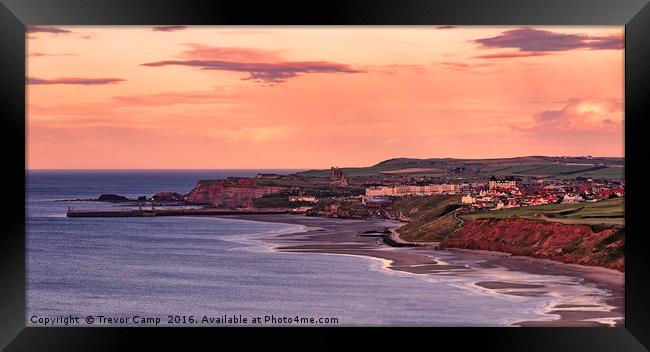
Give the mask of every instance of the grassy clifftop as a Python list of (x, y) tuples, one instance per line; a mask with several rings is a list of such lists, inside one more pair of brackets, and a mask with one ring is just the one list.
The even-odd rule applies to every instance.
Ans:
[(433, 195), (435, 196), (419, 197), (415, 196), (411, 197), (403, 197), (394, 201), (385, 211), (392, 216), (407, 219), (412, 223), (416, 223), (420, 224), (429, 221), (431, 221), (455, 209), (460, 206), (461, 195)]
[(419, 197), (407, 198), (396, 202), (389, 208), (389, 212), (395, 215), (401, 215), (402, 219), (411, 221), (398, 229), (400, 236), (407, 241), (420, 242), (436, 242), (441, 240), (455, 230), (458, 222), (455, 216), (455, 210), (460, 207), (460, 195), (440, 195), (428, 197)]
[[(374, 176), (381, 174), (400, 174), (462, 177), (495, 175), (500, 176), (540, 177), (561, 179), (565, 178), (586, 177), (616, 179), (624, 179), (624, 159), (611, 157), (565, 157), (527, 156), (523, 157), (490, 159), (469, 159), (435, 158), (425, 159), (403, 158), (390, 159), (369, 167), (349, 167), (340, 169), (349, 177)], [(329, 175), (329, 170), (308, 170), (297, 174), (307, 177), (325, 177)]]
[[(453, 211), (454, 204), (458, 204), (460, 200), (451, 198), (443, 199), (431, 199), (429, 207), (432, 209), (414, 213), (409, 223), (399, 228), (400, 235), (403, 239), (414, 242), (438, 242), (444, 240), (461, 226), (476, 220), (487, 219), (525, 219), (576, 225), (580, 224), (596, 226), (615, 227), (624, 227), (624, 197), (593, 203), (554, 204), (488, 211), (470, 214), (463, 214)], [(396, 208), (410, 209), (418, 209), (408, 202), (404, 202)]]
[(592, 203), (553, 204), (489, 211), (466, 215), (461, 216), (466, 220), (470, 220), (497, 218), (518, 218), (544, 220), (554, 222), (558, 222), (570, 224), (585, 224), (624, 225), (624, 197)]

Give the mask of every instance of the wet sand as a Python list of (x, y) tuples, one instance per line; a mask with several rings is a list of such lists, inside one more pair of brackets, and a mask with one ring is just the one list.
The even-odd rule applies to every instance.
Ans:
[(485, 282), (477, 282), (475, 285), (483, 287), (489, 289), (510, 289), (531, 288), (542, 288), (544, 285), (527, 284), (509, 283), (505, 282), (491, 281), (487, 281)]
[[(569, 284), (552, 282), (553, 275), (578, 278), (579, 285), (594, 287), (610, 294), (599, 303), (583, 301), (602, 297), (579, 297), (578, 301), (560, 302), (546, 308), (543, 313), (549, 315), (548, 320), (512, 322), (512, 326), (555, 326), (559, 327), (586, 326), (622, 326), (624, 322), (624, 275), (614, 270), (561, 263), (539, 259), (469, 251), (435, 251), (426, 247), (391, 247), (385, 244), (379, 234), (372, 236), (371, 231), (381, 232), (402, 226), (400, 222), (377, 219), (365, 219), (359, 220), (312, 217), (297, 215), (243, 215), (226, 217), (257, 221), (305, 225), (313, 229), (304, 232), (272, 236), (263, 239), (274, 245), (273, 250), (285, 252), (320, 253), (361, 256), (382, 259), (386, 269), (416, 274), (476, 277), (475, 288), (488, 290), (496, 294), (504, 294), (523, 297), (527, 296), (562, 297), (562, 288), (570, 289)], [(486, 281), (482, 273), (496, 272), (541, 275), (552, 280), (545, 282), (520, 282), (500, 280)], [(444, 253), (444, 260), (434, 259), (440, 253)]]

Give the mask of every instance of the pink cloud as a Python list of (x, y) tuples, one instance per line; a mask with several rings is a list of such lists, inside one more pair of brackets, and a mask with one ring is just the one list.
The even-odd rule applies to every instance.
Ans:
[(280, 57), (277, 51), (238, 47), (211, 47), (200, 44), (188, 43), (189, 49), (181, 53), (181, 57), (188, 60), (166, 60), (144, 63), (140, 65), (150, 67), (171, 66), (169, 65), (196, 67), (202, 70), (217, 70), (249, 73), (247, 77), (241, 79), (267, 84), (280, 83), (303, 74), (324, 73), (359, 73), (367, 72), (345, 64), (323, 61), (287, 61)]
[(174, 65), (194, 67), (204, 70), (217, 70), (249, 73), (248, 77), (243, 78), (243, 80), (250, 80), (261, 83), (280, 83), (303, 74), (326, 73), (361, 73), (366, 71), (355, 69), (348, 65), (323, 61), (297, 62), (257, 63), (225, 61), (219, 60), (165, 60), (141, 64), (144, 66), (154, 67)]
[(505, 52), (503, 53), (499, 53), (489, 54), (474, 56), (474, 58), (487, 59), (502, 59), (515, 58), (530, 57), (543, 56), (548, 54), (544, 52)]
[(493, 66), (491, 63), (479, 63), (473, 64), (475, 63), (457, 62), (442, 62), (441, 64), (445, 66), (449, 69), (453, 71), (460, 71), (470, 73), (484, 73), (487, 71), (483, 69)]
[(496, 36), (487, 38), (476, 39), (474, 42), (487, 49), (492, 48), (515, 48), (523, 52), (548, 52), (565, 51), (579, 49), (601, 50), (616, 49), (623, 49), (624, 43), (622, 34), (606, 36), (562, 33), (531, 28), (521, 28), (519, 29), (507, 30)]
[(244, 127), (237, 129), (220, 129), (208, 132), (208, 136), (211, 138), (223, 139), (230, 143), (245, 142), (256, 144), (259, 144), (267, 142), (275, 142), (285, 140), (291, 137), (293, 133), (292, 128), (285, 126), (261, 126), (259, 127)]
[(29, 57), (47, 57), (66, 56), (75, 56), (78, 54), (68, 53), (50, 54), (46, 53), (36, 52), (26, 55)]
[(182, 53), (181, 57), (189, 59), (206, 60), (241, 61), (239, 62), (263, 62), (268, 61), (272, 62), (285, 61), (278, 55), (279, 51), (239, 47), (215, 47), (192, 43), (184, 44), (190, 48)]
[(34, 85), (54, 85), (58, 84), (71, 85), (99, 85), (112, 84), (121, 82), (126, 80), (119, 78), (89, 78), (67, 77), (58, 78), (50, 79), (45, 79), (33, 77), (27, 77), (27, 84)]
[(122, 105), (137, 106), (158, 106), (184, 104), (212, 104), (233, 101), (237, 99), (233, 94), (217, 91), (211, 92), (198, 91), (194, 92), (165, 92), (157, 94), (147, 94), (116, 96), (111, 98)]
[(425, 66), (421, 65), (413, 64), (388, 64), (384, 65), (371, 65), (363, 66), (370, 71), (393, 75), (398, 73), (402, 73), (406, 72), (416, 74), (425, 72)]
[(555, 131), (559, 132), (586, 131), (610, 131), (623, 127), (623, 106), (622, 102), (615, 99), (571, 99), (565, 103), (565, 105), (559, 109), (541, 111), (533, 115), (534, 121), (533, 130)]
[(466, 63), (456, 62), (444, 62), (441, 64), (448, 66), (462, 68), (466, 68), (470, 67), (470, 65)]

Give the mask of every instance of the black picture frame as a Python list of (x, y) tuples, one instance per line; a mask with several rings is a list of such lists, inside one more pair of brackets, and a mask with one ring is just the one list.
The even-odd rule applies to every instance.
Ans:
[[(298, 337), (309, 337), (304, 349), (338, 344), (336, 337), (342, 333), (367, 346), (397, 342), (401, 349), (414, 348), (423, 343), (434, 348), (468, 348), (543, 351), (642, 351), (650, 348), (650, 263), (648, 254), (650, 229), (644, 213), (648, 199), (649, 176), (644, 171), (647, 159), (643, 134), (648, 130), (650, 91), (650, 6), (646, 0), (552, 0), (548, 1), (522, 0), (462, 0), (443, 2), (405, 0), (397, 1), (375, 0), (292, 2), (278, 2), (171, 0), (115, 0), (109, 1), (91, 0), (0, 0), (0, 115), (2, 119), (4, 188), (3, 230), (0, 237), (0, 346), (10, 351), (35, 350), (123, 350), (132, 348), (134, 339), (145, 343), (148, 350), (156, 345), (170, 347), (207, 342), (211, 349), (220, 345), (225, 338), (243, 342), (257, 342), (274, 349)], [(271, 328), (256, 329), (234, 328), (45, 328), (25, 327), (25, 209), (21, 204), (25, 199), (25, 31), (27, 25), (189, 25), (193, 24), (234, 25), (587, 25), (625, 25), (625, 77), (626, 239), (625, 326), (620, 328)]]

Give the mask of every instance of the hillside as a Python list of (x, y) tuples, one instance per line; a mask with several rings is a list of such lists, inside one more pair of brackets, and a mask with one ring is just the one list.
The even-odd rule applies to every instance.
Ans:
[(625, 261), (625, 232), (624, 227), (580, 224), (570, 224), (528, 219), (504, 218), (477, 219), (468, 223), (443, 240), (441, 244), (442, 248), (460, 248), (506, 252), (515, 255), (549, 259), (562, 262), (604, 267), (624, 271)]
[(452, 211), (441, 216), (431, 221), (418, 221), (406, 224), (398, 229), (401, 238), (407, 241), (414, 242), (438, 242), (442, 241), (453, 233), (457, 229), (459, 228), (459, 221), (456, 217), (456, 212)]
[[(527, 156), (523, 157), (488, 159), (469, 159), (435, 158), (428, 159), (398, 158), (390, 159), (368, 167), (351, 167), (341, 168), (344, 173), (350, 177), (358, 177), (377, 176), (383, 174), (400, 174), (457, 177), (488, 177), (492, 175), (505, 176), (558, 178), (590, 177), (595, 178), (624, 179), (624, 158), (608, 157), (563, 157)], [(329, 170), (311, 170), (297, 173), (302, 176), (313, 177), (325, 177), (329, 175)]]
[(624, 198), (619, 198), (593, 203), (561, 204), (554, 204), (488, 211), (478, 213), (466, 214), (455, 212), (449, 212), (437, 217), (423, 216), (399, 228), (400, 235), (403, 239), (414, 242), (439, 242), (444, 240), (461, 226), (482, 219), (524, 219), (567, 224), (580, 224), (597, 226), (599, 225), (607, 227), (624, 225)]
[(386, 211), (387, 214), (399, 219), (409, 221), (408, 223), (398, 229), (400, 236), (405, 240), (413, 242), (436, 242), (440, 241), (455, 230), (458, 222), (455, 217), (455, 210), (460, 208), (460, 195), (438, 195), (427, 197), (409, 197), (394, 202)]
[(435, 220), (435, 219), (452, 211), (460, 206), (460, 195), (432, 195), (434, 196), (420, 197), (416, 196), (397, 198), (385, 211), (389, 217), (409, 221), (409, 225), (415, 226), (419, 226), (425, 223)]
[(442, 248), (462, 248), (505, 252), (518, 255), (549, 259), (569, 263), (598, 266), (624, 271), (624, 254), (625, 240), (624, 217), (624, 198), (617, 198), (594, 203), (554, 204), (463, 214), (456, 210), (451, 211), (419, 214), (409, 223), (398, 229), (401, 237), (405, 240), (413, 242), (441, 242)]
[(624, 197), (590, 203), (558, 204), (553, 204), (487, 211), (473, 214), (463, 215), (463, 219), (470, 221), (480, 219), (485, 219), (496, 218), (500, 219), (513, 218), (520, 218), (541, 220), (571, 224), (580, 224), (624, 225)]
[(414, 226), (426, 223), (446, 214), (460, 206), (460, 195), (436, 195), (425, 197), (417, 196), (403, 197), (395, 199), (391, 205), (381, 209), (368, 207), (362, 204), (359, 199), (323, 199), (316, 204), (313, 210), (309, 211), (307, 215), (312, 215), (335, 216), (343, 218), (357, 218), (380, 217), (393, 220), (398, 220), (408, 222)]

